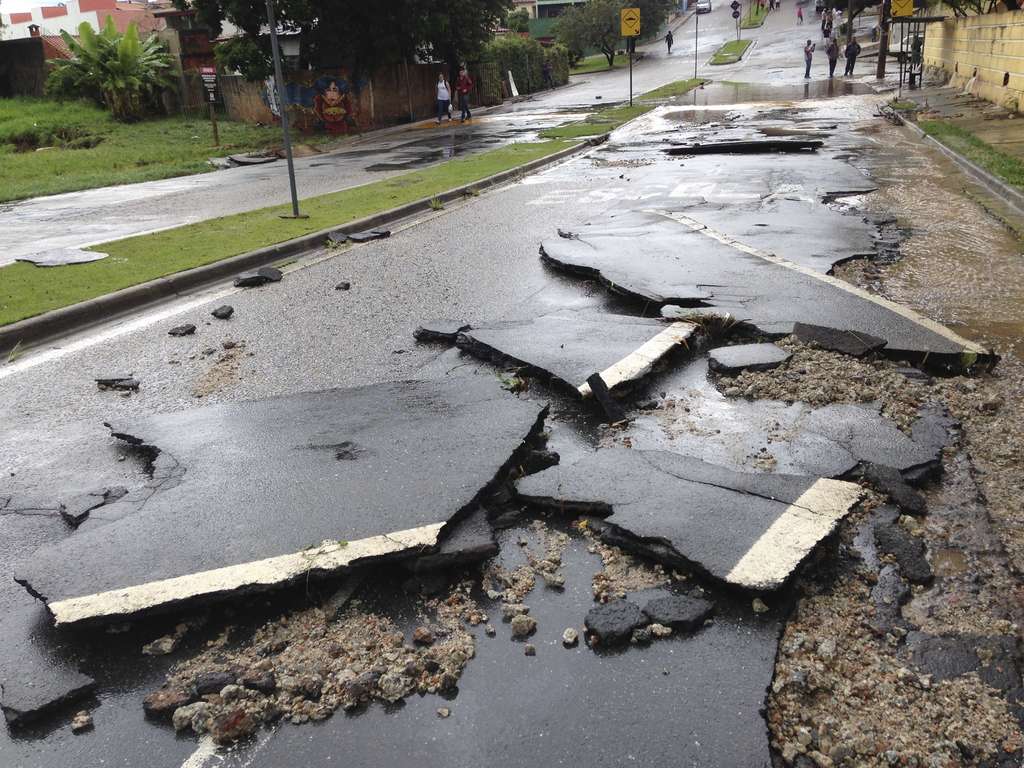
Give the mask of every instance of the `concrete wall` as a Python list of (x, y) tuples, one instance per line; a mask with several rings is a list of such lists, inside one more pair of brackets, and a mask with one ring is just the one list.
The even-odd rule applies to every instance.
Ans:
[(925, 39), (924, 62), (926, 67), (943, 70), (950, 78), (953, 85), (963, 88), (973, 76), (977, 77), (970, 89), (975, 95), (1013, 110), (1024, 111), (1024, 9), (949, 20), (927, 26)]

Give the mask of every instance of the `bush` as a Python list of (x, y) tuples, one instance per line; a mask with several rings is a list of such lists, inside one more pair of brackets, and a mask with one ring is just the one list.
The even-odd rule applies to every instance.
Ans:
[(555, 85), (565, 85), (568, 81), (570, 66), (570, 57), (568, 49), (564, 45), (557, 44), (544, 49), (544, 57), (551, 67), (552, 78)]
[(495, 62), (503, 80), (507, 77), (507, 73), (511, 71), (517, 87), (520, 93), (530, 93), (541, 89), (543, 85), (542, 65), (544, 60), (544, 50), (537, 40), (520, 37), (505, 36), (491, 41), (484, 47), (483, 60)]

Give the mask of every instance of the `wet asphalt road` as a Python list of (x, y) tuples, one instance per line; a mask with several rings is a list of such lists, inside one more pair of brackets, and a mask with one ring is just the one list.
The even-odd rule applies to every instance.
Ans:
[[(43, 496), (120, 483), (130, 487), (142, 482), (141, 463), (124, 455), (102, 424), (197, 405), (414, 377), (425, 366), (467, 366), (435, 347), (415, 345), (410, 334), (420, 320), (443, 316), (471, 322), (536, 315), (565, 307), (621, 309), (621, 303), (595, 286), (552, 273), (537, 259), (537, 245), (559, 226), (576, 226), (642, 197), (641, 185), (584, 156), (397, 229), (390, 239), (312, 256), (274, 286), (244, 292), (221, 285), (121, 324), (93, 332), (0, 369), (5, 395), (0, 404), (0, 455), (8, 489)], [(538, 658), (543, 676), (517, 656), (515, 669), (524, 687), (472, 722), (436, 724), (434, 699), (414, 700), (397, 715), (376, 706), (359, 718), (336, 717), (319, 726), (289, 727), (239, 753), (237, 764), (276, 766), (299, 755), (309, 765), (344, 756), (355, 764), (412, 763), (428, 743), (427, 764), (440, 764), (462, 749), (448, 764), (475, 764), (526, 746), (521, 764), (575, 762), (583, 753), (592, 765), (618, 764), (632, 758), (647, 764), (765, 764), (766, 738), (756, 706), (770, 678), (777, 626), (770, 616), (754, 623), (748, 611), (738, 610), (682, 651), (677, 642), (612, 658), (582, 656), (578, 673)], [(179, 766), (197, 749), (194, 741), (144, 723), (139, 698), (161, 681), (168, 659), (124, 665), (119, 654), (133, 655), (145, 640), (135, 633), (122, 640), (101, 633), (89, 640), (85, 670), (102, 680), (94, 732), (73, 738), (63, 718), (17, 735), (0, 728), (0, 766), (137, 765), (140, 753), (151, 766)], [(492, 699), (508, 655), (481, 650), (478, 667), (470, 663), (455, 710)], [(0, 519), (6, 541), (22, 542), (0, 551), (0, 566), (5, 572), (32, 547), (63, 536), (52, 523), (6, 518)], [(129, 398), (96, 390), (92, 377), (131, 371), (143, 381), (140, 393)], [(816, 107), (819, 114), (868, 113), (870, 100), (853, 97)], [(684, 63), (649, 59), (634, 73), (639, 91), (640, 72), (656, 63), (667, 70), (660, 83), (686, 76)], [(609, 88), (623, 76), (612, 72), (605, 84), (577, 86), (548, 96), (553, 99), (587, 98), (589, 89)], [(0, 607), (31, 606), (22, 588), (9, 582), (0, 588)], [(567, 607), (536, 597), (553, 633)], [(584, 577), (582, 591), (561, 597), (577, 612), (591, 600)], [(200, 329), (193, 337), (167, 337), (167, 327), (193, 321)], [(237, 310), (230, 321), (215, 321), (207, 313), (226, 301)], [(351, 744), (389, 744), (387, 760), (377, 751), (353, 752)], [(233, 356), (218, 348), (225, 339), (247, 344)], [(731, 26), (724, 4), (707, 25)], [(779, 30), (766, 29), (765, 36), (788, 37), (779, 17)], [(600, 688), (606, 672), (614, 675), (613, 691)], [(679, 729), (667, 732), (662, 719), (668, 712)], [(341, 279), (353, 282), (350, 292), (333, 290)], [(155, 637), (163, 628), (146, 625), (138, 630)], [(563, 685), (536, 686), (557, 674)], [(553, 635), (538, 652), (556, 651)], [(634, 740), (639, 749), (623, 752), (623, 740)], [(605, 149), (601, 161), (615, 160), (614, 149)], [(190, 768), (217, 763), (194, 759)], [(787, 71), (779, 82), (795, 82)], [(677, 664), (664, 676), (662, 666)]]

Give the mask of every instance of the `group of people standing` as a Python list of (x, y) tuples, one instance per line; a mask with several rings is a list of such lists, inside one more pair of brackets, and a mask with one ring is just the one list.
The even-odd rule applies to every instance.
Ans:
[[(852, 76), (857, 57), (861, 51), (861, 47), (855, 38), (851, 38), (843, 51), (846, 61), (844, 76)], [(835, 36), (829, 36), (825, 50), (829, 65), (829, 79), (834, 78), (834, 73), (840, 53), (840, 46)], [(809, 38), (804, 48), (805, 68), (805, 79), (809, 79), (813, 56), (816, 46)]]
[[(461, 65), (455, 87), (461, 114), (461, 122), (471, 119), (471, 112), (469, 106), (469, 96), (475, 85), (474, 81), (467, 71), (466, 66)], [(448, 120), (452, 120), (451, 106), (452, 102), (452, 89), (444, 73), (439, 73), (436, 86), (437, 124), (441, 123), (443, 117), (447, 116)]]

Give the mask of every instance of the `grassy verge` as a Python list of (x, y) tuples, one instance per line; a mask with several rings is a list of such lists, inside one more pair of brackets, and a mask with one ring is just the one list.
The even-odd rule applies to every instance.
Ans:
[(734, 63), (740, 60), (752, 42), (751, 40), (739, 40), (725, 43), (717, 50), (710, 60), (710, 64), (715, 65), (721, 65)]
[(990, 173), (1019, 190), (1024, 191), (1024, 161), (1016, 157), (1007, 154), (980, 139), (972, 133), (954, 124), (940, 120), (922, 120), (917, 123), (926, 133)]
[(106, 186), (153, 180), (213, 170), (207, 158), (274, 146), (281, 142), (278, 128), (219, 120), (220, 146), (214, 146), (209, 121), (178, 116), (125, 124), (112, 120), (107, 112), (85, 102), (62, 102), (31, 98), (0, 99), (0, 164), (3, 182), (0, 186), (0, 202)]
[(562, 139), (579, 138), (598, 135), (608, 132), (637, 117), (653, 109), (655, 105), (651, 102), (683, 95), (704, 81), (698, 78), (673, 82), (636, 97), (634, 105), (625, 105), (602, 108), (590, 114), (586, 119), (542, 131), (540, 137), (547, 139)]
[[(570, 68), (570, 74), (585, 74), (610, 69), (607, 62), (607, 58), (602, 54), (597, 54), (583, 58), (575, 67)], [(629, 63), (625, 54), (617, 54), (614, 58), (614, 62), (613, 67), (617, 68), (625, 66)]]
[(0, 268), (0, 326), (147, 281), (352, 221), (396, 206), (432, 196), (549, 155), (570, 145), (562, 141), (515, 144), (385, 180), (301, 201), (301, 209), (309, 219), (279, 219), (279, 215), (290, 211), (289, 205), (271, 207), (215, 219), (147, 235), (133, 237), (96, 246), (95, 250), (107, 252), (110, 257), (96, 262), (65, 267), (44, 269), (23, 262)]
[(765, 7), (755, 3), (750, 6), (747, 12), (741, 20), (740, 25), (742, 29), (747, 29), (756, 28), (762, 26), (767, 16), (767, 11)]

